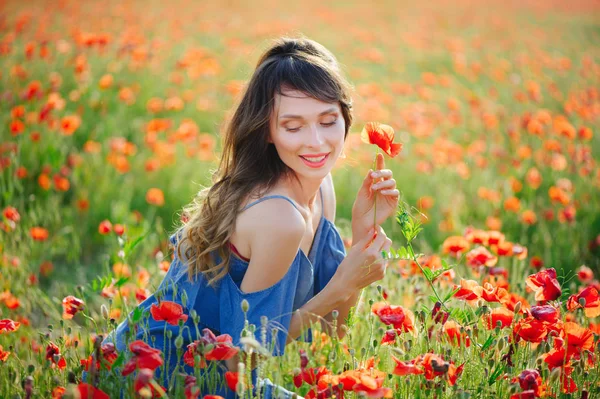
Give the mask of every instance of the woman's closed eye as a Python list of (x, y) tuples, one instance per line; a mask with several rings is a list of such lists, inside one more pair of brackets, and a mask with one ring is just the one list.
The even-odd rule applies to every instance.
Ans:
[[(337, 121), (332, 121), (334, 122), (326, 123), (321, 123), (321, 125), (326, 127), (330, 127), (336, 124)], [(291, 132), (295, 132), (299, 131), (301, 127), (296, 127), (298, 128), (286, 128), (286, 131)]]

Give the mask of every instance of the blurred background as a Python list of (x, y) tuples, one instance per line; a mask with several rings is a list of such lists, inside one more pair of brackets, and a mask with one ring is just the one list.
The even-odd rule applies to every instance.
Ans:
[[(355, 122), (347, 141), (346, 155), (333, 170), (338, 206), (336, 223), (343, 237), (350, 239), (349, 219), (356, 192), (372, 162), (376, 149), (360, 141), (360, 131), (368, 120), (391, 125), (404, 148), (400, 156), (385, 161), (394, 173), (403, 198), (425, 225), (415, 245), (424, 254), (440, 252), (445, 239), (476, 229), (501, 231), (508, 243), (499, 251), (512, 251), (514, 243), (526, 248), (527, 268), (519, 273), (524, 276), (543, 266), (556, 268), (565, 283), (584, 265), (597, 272), (600, 264), (600, 173), (597, 160), (599, 153), (600, 8), (597, 1), (523, 1), (335, 2), (307, 1), (294, 3), (262, 0), (254, 2), (138, 1), (3, 1), (0, 8), (0, 183), (2, 287), (17, 297), (40, 290), (51, 296), (23, 301), (24, 313), (35, 308), (49, 312), (56, 298), (78, 286), (102, 287), (103, 276), (122, 278), (121, 286), (137, 293), (150, 280), (156, 284), (169, 266), (167, 238), (179, 222), (181, 210), (209, 180), (220, 156), (220, 130), (264, 48), (276, 37), (304, 35), (321, 43), (334, 53), (354, 88)], [(384, 227), (397, 246), (405, 243), (395, 222), (390, 220)]]

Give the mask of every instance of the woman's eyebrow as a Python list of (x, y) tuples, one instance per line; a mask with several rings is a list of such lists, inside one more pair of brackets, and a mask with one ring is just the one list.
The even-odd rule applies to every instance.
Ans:
[[(284, 114), (286, 115), (282, 115), (279, 119), (289, 118), (290, 119), (302, 119), (304, 118), (300, 115)], [(330, 108), (320, 113), (319, 114), (318, 116), (322, 116), (323, 115), (337, 112), (337, 109), (335, 108)]]

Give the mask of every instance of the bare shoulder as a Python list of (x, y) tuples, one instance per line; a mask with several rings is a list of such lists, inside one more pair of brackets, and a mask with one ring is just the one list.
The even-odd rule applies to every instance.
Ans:
[(297, 255), (306, 228), (306, 224), (302, 216), (290, 202), (280, 198), (271, 198), (249, 208), (238, 216), (238, 225), (236, 229), (248, 246), (250, 262), (241, 286), (242, 291), (247, 293), (260, 291), (269, 288), (283, 278)]
[(336, 201), (334, 185), (331, 173), (329, 173), (325, 178), (322, 185), (322, 189), (324, 204), (324, 210), (323, 210), (325, 218), (331, 221), (331, 222), (335, 222), (336, 208)]

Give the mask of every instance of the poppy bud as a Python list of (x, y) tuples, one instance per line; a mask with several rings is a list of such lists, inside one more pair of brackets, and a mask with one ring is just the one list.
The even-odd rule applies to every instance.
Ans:
[(244, 313), (247, 313), (249, 309), (249, 304), (247, 300), (245, 299), (244, 298), (241, 302), (241, 308)]
[(521, 309), (522, 305), (521, 301), (519, 301), (515, 304), (514, 309), (514, 313), (515, 315), (519, 313)]
[(339, 315), (339, 311), (335, 309), (333, 310), (332, 310), (331, 314), (333, 319), (335, 320), (337, 319)]
[(102, 304), (101, 307), (101, 311), (102, 317), (106, 320), (110, 319), (109, 318), (109, 313), (107, 308), (105, 304)]
[(586, 299), (582, 297), (581, 296), (578, 301), (581, 306), (584, 307), (586, 306)]
[(180, 334), (175, 340), (174, 343), (176, 348), (181, 348), (183, 345), (183, 338)]

